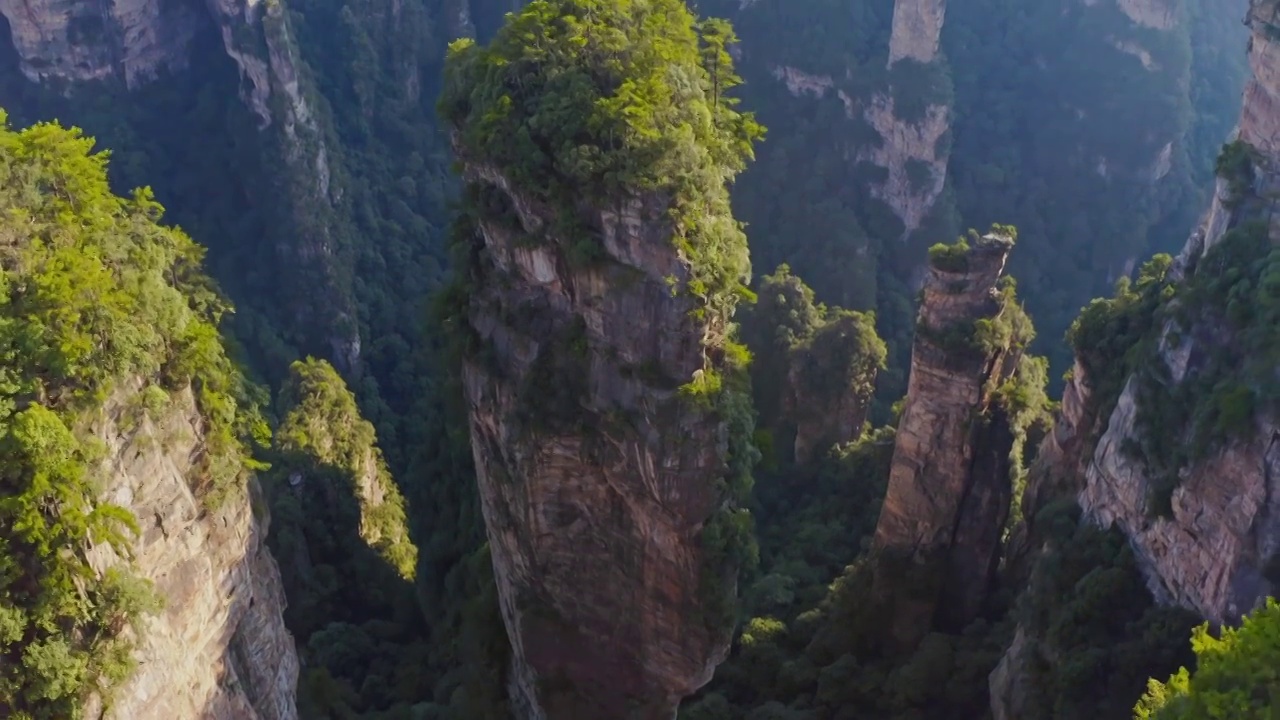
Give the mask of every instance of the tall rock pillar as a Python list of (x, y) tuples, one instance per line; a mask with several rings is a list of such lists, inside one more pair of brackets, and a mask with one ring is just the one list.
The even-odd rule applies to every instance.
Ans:
[[(441, 111), (451, 125), (469, 196), (453, 321), (465, 339), (462, 374), (479, 489), (501, 609), (513, 653), (509, 689), (516, 717), (529, 720), (671, 720), (681, 699), (706, 683), (729, 649), (738, 562), (750, 553), (749, 514), (737, 508), (749, 490), (752, 421), (741, 348), (732, 342), (732, 306), (748, 271), (745, 238), (729, 214), (725, 182), (746, 159), (752, 137), (755, 125), (717, 100), (732, 75), (726, 53), (702, 65), (692, 17), (680, 0), (654, 0), (642, 30), (629, 4), (601, 4), (577, 26), (557, 22), (560, 13), (576, 12), (572, 2), (534, 5), (509, 20), (488, 49), (462, 41), (451, 53)], [(640, 103), (615, 93), (619, 83), (660, 89)], [(645, 135), (632, 130), (646, 116), (657, 122)], [(693, 81), (679, 86), (664, 83), (671, 72)], [(678, 166), (697, 170), (678, 181), (669, 174)], [(590, 58), (613, 58), (606, 67), (593, 67)], [(744, 146), (717, 145), (731, 135)], [(569, 127), (589, 115), (592, 126)]]
[(910, 648), (935, 625), (957, 629), (978, 614), (996, 569), (1011, 494), (1010, 456), (1015, 436), (995, 391), (1016, 372), (1030, 328), (1011, 293), (997, 288), (1013, 239), (992, 234), (976, 239), (973, 246), (935, 247), (931, 257), (913, 348), (908, 392), (898, 427), (887, 492), (874, 536), (875, 596), (890, 599), (891, 646)]
[(881, 143), (862, 152), (862, 158), (885, 170), (883, 178), (870, 186), (872, 196), (886, 203), (904, 224), (904, 238), (919, 229), (941, 194), (945, 184), (947, 160), (947, 134), (950, 128), (951, 100), (951, 81), (939, 51), (939, 42), (945, 14), (946, 0), (899, 0), (895, 3), (888, 63), (888, 86), (885, 92), (876, 94), (863, 110), (865, 119), (880, 135)]

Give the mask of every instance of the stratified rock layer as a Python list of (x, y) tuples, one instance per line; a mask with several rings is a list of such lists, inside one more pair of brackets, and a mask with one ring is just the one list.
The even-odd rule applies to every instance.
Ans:
[[(966, 270), (948, 270), (932, 263), (925, 283), (913, 349), (908, 392), (898, 427), (887, 492), (875, 533), (873, 551), (882, 558), (875, 580), (878, 597), (893, 597), (891, 625), (895, 641), (910, 648), (938, 622), (948, 626), (961, 625), (978, 611), (997, 567), (1000, 537), (1008, 512), (1010, 497), (1009, 455), (1014, 440), (1007, 423), (993, 403), (993, 392), (1001, 380), (1015, 372), (1020, 351), (961, 352), (940, 342), (940, 337), (953, 327), (971, 331), (975, 320), (995, 316), (1002, 308), (995, 290), (1012, 242), (988, 235), (970, 251)], [(904, 572), (925, 579), (932, 589), (921, 589), (900, 577)]]
[[(518, 229), (496, 218), (481, 220), (483, 279), (469, 303), (468, 321), (482, 350), (464, 362), (464, 387), (469, 406), (472, 444), (502, 612), (513, 648), (512, 693), (518, 718), (671, 720), (679, 700), (707, 682), (728, 651), (728, 635), (709, 622), (701, 529), (719, 503), (718, 479), (725, 474), (726, 428), (722, 421), (678, 395), (677, 387), (703, 368), (703, 328), (691, 317), (692, 299), (673, 292), (666, 278), (687, 278), (686, 268), (672, 245), (667, 206), (657, 197), (632, 197), (615, 206), (592, 211), (590, 224), (599, 229), (606, 258), (585, 267), (572, 264), (548, 226), (554, 214), (511, 185), (494, 169), (470, 164), (467, 180), (505, 194), (516, 209)], [(527, 237), (547, 237), (531, 245)]]
[[(106, 481), (105, 499), (134, 513), (142, 532), (133, 547), (136, 573), (153, 581), (166, 606), (158, 615), (145, 620), (138, 633), (138, 670), (116, 690), (105, 714), (98, 702), (89, 703), (85, 720), (296, 720), (295, 693), (299, 664), (292, 637), (283, 625), (284, 596), (278, 569), (265, 544), (268, 520), (255, 483), (250, 481), (249, 494), (233, 497), (211, 513), (191, 491), (194, 463), (201, 453), (201, 421), (189, 392), (178, 394), (171, 408), (155, 419), (128, 420), (138, 413), (127, 392), (116, 395), (92, 421), (91, 431), (107, 445), (108, 453), (102, 470)], [(107, 545), (89, 550), (89, 561), (98, 571), (120, 561)]]

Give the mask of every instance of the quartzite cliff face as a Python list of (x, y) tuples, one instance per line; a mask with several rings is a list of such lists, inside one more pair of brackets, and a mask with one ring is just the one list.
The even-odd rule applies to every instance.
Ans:
[[(514, 692), (521, 718), (670, 718), (679, 700), (707, 682), (728, 651), (727, 639), (703, 623), (701, 528), (719, 501), (713, 482), (725, 472), (724, 423), (678, 396), (677, 385), (702, 367), (702, 329), (690, 319), (691, 300), (671, 292), (665, 278), (686, 275), (671, 241), (664, 203), (651, 196), (594, 211), (593, 226), (599, 227), (608, 261), (589, 268), (574, 268), (556, 243), (528, 248), (498, 222), (482, 221), (480, 228), (489, 277), (472, 302), (468, 320), (487, 352), (464, 363), (464, 387), (470, 407), (472, 445), (503, 614), (513, 646)], [(511, 198), (523, 228), (537, 232), (551, 217), (493, 169), (471, 164), (468, 181), (486, 184)]]
[[(572, 24), (558, 20), (580, 7), (567, 0), (535, 4), (509, 20), (487, 48), (463, 40), (451, 47), (439, 109), (449, 124), (467, 188), (454, 251), (460, 259), (447, 313), (458, 334), (470, 436), (501, 614), (512, 647), (508, 694), (520, 720), (671, 720), (681, 699), (707, 683), (730, 647), (738, 567), (750, 554), (750, 515), (742, 508), (756, 457), (743, 347), (735, 344), (732, 314), (750, 270), (745, 238), (730, 212), (726, 184), (748, 160), (759, 126), (725, 105), (716, 82), (732, 64), (726, 51), (708, 59), (697, 32), (712, 43), (724, 27), (699, 26), (680, 0), (601, 4)], [(652, 86), (664, 89), (644, 101), (624, 90)]]
[[(890, 86), (885, 93), (875, 95), (863, 109), (864, 118), (880, 135), (881, 143), (864, 151), (862, 157), (885, 170), (886, 178), (871, 185), (871, 194), (886, 203), (905, 225), (904, 233), (909, 234), (919, 228), (941, 193), (945, 184), (947, 160), (944, 137), (950, 130), (950, 106), (926, 96), (920, 104), (922, 109), (909, 115), (897, 105), (895, 98), (904, 96), (892, 84), (910, 84), (909, 93), (920, 93), (922, 86), (949, 84), (941, 67), (939, 45), (946, 9), (946, 0), (899, 0), (895, 3), (888, 61)], [(929, 94), (941, 92), (935, 88)]]
[[(1129, 379), (1089, 462), (1079, 501), (1089, 517), (1103, 526), (1117, 525), (1129, 536), (1149, 585), (1158, 600), (1180, 604), (1215, 622), (1231, 622), (1250, 610), (1273, 590), (1264, 570), (1280, 548), (1280, 427), (1272, 417), (1257, 417), (1253, 436), (1232, 440), (1202, 460), (1179, 470), (1180, 481), (1172, 496), (1172, 516), (1158, 517), (1149, 508), (1153, 478), (1143, 462), (1124, 449), (1142, 438), (1136, 421), (1140, 408), (1137, 377)], [(1253, 1), (1247, 20), (1252, 32), (1249, 54), (1252, 76), (1245, 91), (1238, 138), (1252, 148), (1253, 185), (1242, 198), (1233, 198), (1229, 180), (1220, 177), (1210, 211), (1180, 257), (1180, 265), (1194, 272), (1194, 264), (1231, 229), (1266, 213), (1274, 201), (1269, 199), (1280, 178), (1280, 46), (1275, 39), (1280, 20), (1273, 0)], [(1203, 371), (1212, 345), (1233, 342), (1216, 323), (1194, 325), (1181, 333), (1164, 332), (1156, 361), (1164, 364), (1174, 385)], [(1269, 232), (1273, 242), (1280, 236), (1273, 215)]]
[[(1010, 454), (1015, 437), (995, 400), (994, 390), (1016, 371), (1022, 352), (1015, 344), (988, 350), (956, 347), (972, 334), (975, 322), (1016, 310), (1003, 303), (997, 288), (1012, 240), (989, 234), (974, 245), (960, 265), (932, 260), (918, 318), (907, 397), (898, 426), (887, 492), (874, 536), (876, 596), (893, 598), (890, 623), (895, 643), (910, 648), (936, 624), (958, 629), (978, 612), (993, 579), (1011, 495)], [(904, 580), (904, 575), (921, 577), (930, 590)]]
[[(140, 666), (115, 692), (105, 712), (98, 702), (88, 705), (85, 720), (296, 720), (295, 693), (299, 664), (292, 637), (283, 625), (284, 596), (278, 569), (265, 544), (268, 519), (255, 481), (247, 491), (211, 512), (191, 490), (195, 463), (201, 452), (202, 420), (188, 391), (176, 395), (171, 408), (156, 418), (137, 418), (132, 389), (117, 394), (91, 420), (90, 430), (109, 448), (102, 469), (107, 485), (103, 499), (131, 511), (142, 529), (133, 547), (135, 572), (153, 581), (166, 606), (158, 615), (143, 621), (136, 653)], [(89, 550), (90, 563), (99, 571), (120, 561), (107, 545)]]

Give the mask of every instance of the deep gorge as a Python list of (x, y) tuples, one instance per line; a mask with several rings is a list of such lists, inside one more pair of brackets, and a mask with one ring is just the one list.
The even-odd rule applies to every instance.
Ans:
[[(723, 1), (318, 0), (88, 3), (0, 1), (0, 107), (8, 114), (0, 164), (9, 185), (0, 254), (7, 296), (0, 339), (11, 372), (0, 386), (0, 440), (16, 459), (45, 407), (76, 441), (77, 473), (54, 476), (87, 507), (120, 508), (140, 525), (112, 553), (169, 603), (138, 590), (115, 621), (87, 615), (63, 665), (21, 618), (43, 606), (19, 589), (36, 571), (5, 569), (27, 541), (13, 500), (0, 508), (0, 709), (19, 717), (605, 718), (724, 720), (1132, 718), (1148, 682), (1196, 665), (1188, 639), (1200, 620), (1233, 624), (1273, 593), (1272, 430), (1275, 399), (1271, 197), (1275, 11), (1269, 0), (1059, 0), (1029, 9), (1008, 0)], [(70, 291), (44, 249), (103, 259), (84, 275), (138, 316), (176, 325), (148, 341)], [(1203, 717), (1220, 680), (1205, 657), (1200, 672), (1149, 718)], [(92, 658), (125, 628), (149, 628), (130, 673)], [(176, 226), (202, 248), (141, 264), (160, 227)], [(6, 498), (39, 492), (42, 466), (6, 461)], [(1237, 682), (1267, 683), (1255, 635), (1241, 631)], [(111, 154), (104, 171), (73, 138), (37, 122), (81, 127)], [(97, 542), (67, 547), (110, 596)], [(116, 198), (145, 185), (166, 210), (113, 210)], [(232, 590), (190, 619), (174, 610), (218, 585)], [(163, 676), (156, 669), (197, 637), (207, 649)], [(81, 345), (101, 354), (101, 374), (78, 375)], [(215, 468), (205, 458), (233, 438), (238, 450)]]

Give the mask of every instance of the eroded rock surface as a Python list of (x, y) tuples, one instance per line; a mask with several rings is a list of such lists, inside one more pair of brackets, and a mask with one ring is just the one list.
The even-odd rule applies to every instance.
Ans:
[[(887, 492), (875, 532), (873, 551), (882, 558), (875, 579), (877, 595), (894, 597), (891, 625), (896, 642), (911, 647), (937, 622), (958, 628), (978, 611), (992, 580), (999, 556), (999, 545), (1010, 502), (1009, 454), (1014, 440), (1007, 423), (993, 403), (993, 389), (1015, 371), (1022, 352), (1006, 348), (991, 352), (958, 352), (941, 338), (951, 330), (968, 331), (976, 320), (996, 316), (1002, 309), (996, 290), (1012, 242), (1004, 238), (989, 235), (971, 250), (965, 269), (948, 269), (933, 261), (925, 284), (914, 342), (908, 391), (897, 432)], [(903, 579), (903, 574), (929, 579), (925, 589)]]
[(910, 69), (909, 93), (932, 92), (922, 89), (925, 85), (951, 82), (940, 68), (939, 45), (946, 7), (945, 0), (899, 0), (895, 3), (889, 54), (890, 86), (862, 106), (863, 117), (879, 134), (882, 143), (859, 151), (859, 159), (870, 162), (886, 171), (885, 179), (870, 184), (871, 195), (886, 203), (904, 224), (904, 238), (919, 228), (942, 192), (946, 179), (947, 153), (941, 140), (950, 128), (950, 106), (925, 98), (922, 112), (906, 112), (895, 104), (895, 83), (904, 82), (904, 75), (895, 75), (895, 64), (923, 66)]
[(703, 327), (690, 316), (692, 299), (672, 292), (666, 278), (688, 276), (671, 240), (666, 206), (656, 197), (632, 197), (615, 206), (591, 211), (608, 259), (576, 268), (563, 251), (565, 241), (521, 242), (522, 234), (545, 232), (554, 213), (506, 181), (497, 170), (471, 163), (465, 177), (508, 195), (519, 218), (519, 230), (493, 219), (480, 221), (486, 280), (471, 301), (468, 322), (487, 351), (464, 364), (464, 387), (469, 406), (472, 443), (501, 606), (513, 650), (512, 694), (519, 718), (624, 718), (669, 720), (681, 698), (705, 684), (728, 651), (728, 634), (709, 623), (701, 528), (720, 502), (715, 482), (727, 471), (725, 422), (679, 396), (677, 387), (703, 367)]
[[(127, 392), (116, 395), (92, 421), (91, 430), (109, 449), (102, 470), (106, 485), (104, 499), (133, 512), (143, 532), (133, 546), (136, 573), (153, 581), (166, 607), (138, 628), (138, 670), (117, 689), (105, 714), (97, 701), (87, 707), (85, 720), (296, 720), (295, 693), (299, 664), (292, 637), (283, 624), (284, 596), (278, 569), (265, 544), (268, 517), (255, 482), (212, 512), (192, 492), (194, 462), (200, 452), (202, 422), (189, 391), (177, 395), (171, 407), (155, 418), (136, 418), (138, 411)], [(90, 562), (98, 571), (120, 561), (106, 545), (89, 550)]]
[(945, 14), (946, 0), (899, 0), (894, 4), (889, 60), (890, 65), (904, 58), (910, 58), (922, 63), (929, 63), (936, 59), (939, 49), (939, 40)]
[(52, 78), (71, 80), (95, 80), (118, 75), (131, 87), (142, 84), (164, 70), (181, 68), (186, 65), (188, 45), (199, 23), (208, 19), (197, 3), (154, 0), (118, 0), (99, 3), (80, 0), (1, 0), (0, 11), (9, 21), (13, 44), (21, 60), (21, 70), (29, 78), (36, 81)]

